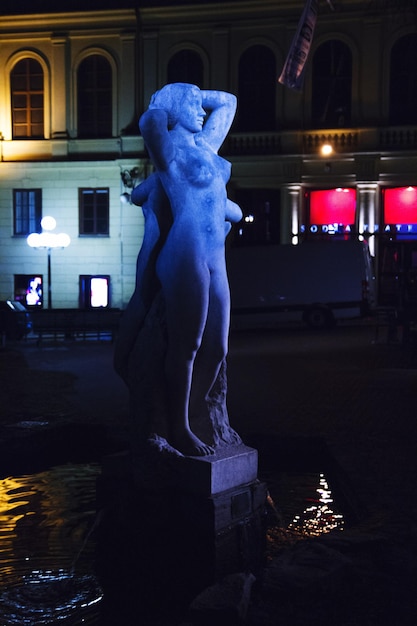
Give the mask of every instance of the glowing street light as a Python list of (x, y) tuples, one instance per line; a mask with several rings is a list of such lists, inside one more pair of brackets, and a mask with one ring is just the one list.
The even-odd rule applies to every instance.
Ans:
[(321, 146), (320, 151), (322, 156), (330, 156), (333, 152), (333, 148), (331, 144), (327, 142)]
[(46, 249), (48, 263), (47, 267), (48, 277), (48, 308), (52, 309), (51, 273), (51, 250), (54, 248), (66, 248), (70, 243), (70, 237), (65, 233), (52, 233), (56, 226), (56, 220), (50, 216), (45, 216), (41, 221), (42, 233), (31, 233), (27, 238), (27, 242), (30, 247), (40, 249)]

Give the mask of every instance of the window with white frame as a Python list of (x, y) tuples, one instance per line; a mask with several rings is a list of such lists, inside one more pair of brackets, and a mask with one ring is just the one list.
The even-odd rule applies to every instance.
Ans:
[(14, 232), (14, 236), (26, 236), (33, 232), (41, 232), (42, 206), (42, 189), (13, 189)]
[(44, 79), (42, 67), (36, 59), (30, 58), (25, 58), (18, 62), (14, 67), (10, 76), (11, 84), (12, 128), (12, 133), (13, 139), (35, 139), (44, 138)]
[(89, 236), (109, 235), (109, 188), (81, 188), (79, 191), (79, 234)]

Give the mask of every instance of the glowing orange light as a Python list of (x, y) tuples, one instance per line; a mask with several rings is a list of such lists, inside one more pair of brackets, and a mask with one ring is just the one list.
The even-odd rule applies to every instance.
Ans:
[(327, 143), (326, 143), (322, 145), (320, 151), (323, 157), (324, 156), (328, 156), (332, 154), (333, 152), (333, 148), (331, 144)]

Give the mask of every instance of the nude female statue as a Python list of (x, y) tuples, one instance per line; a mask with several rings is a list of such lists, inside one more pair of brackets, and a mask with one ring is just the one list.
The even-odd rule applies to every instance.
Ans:
[(236, 97), (226, 92), (201, 90), (192, 84), (174, 83), (164, 87), (153, 96), (148, 109), (141, 117), (139, 126), (171, 208), (172, 224), (156, 260), (156, 272), (160, 282), (165, 303), (168, 340), (165, 368), (170, 416), (170, 444), (184, 454), (201, 456), (213, 453), (213, 449), (197, 437), (190, 428), (190, 417), (207, 411), (206, 400), (216, 380), (222, 363), (227, 353), (230, 311), (230, 297), (225, 258), (225, 239), (231, 228), (231, 223), (239, 221), (242, 216), (240, 208), (227, 198), (226, 185), (230, 177), (231, 165), (217, 153), (227, 134), (233, 120), (236, 108)]

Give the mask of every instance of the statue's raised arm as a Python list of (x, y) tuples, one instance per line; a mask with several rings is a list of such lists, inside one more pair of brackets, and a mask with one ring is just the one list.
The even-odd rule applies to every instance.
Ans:
[(224, 141), (231, 126), (236, 112), (237, 104), (237, 100), (234, 95), (223, 91), (207, 90), (202, 90), (202, 107), (207, 113), (208, 117), (203, 127), (202, 134), (205, 140), (212, 148), (216, 153)]
[(187, 113), (187, 106), (194, 106), (196, 120), (194, 125), (188, 124), (188, 130), (196, 134), (195, 140), (198, 142), (201, 138), (216, 154), (224, 141), (231, 126), (236, 112), (237, 100), (234, 95), (226, 92), (214, 90), (200, 90), (195, 86), (182, 83), (175, 83), (167, 85), (153, 95), (148, 109), (141, 117), (139, 125), (154, 164), (157, 170), (164, 170), (175, 157), (175, 148), (168, 132), (182, 125), (181, 112)]
[[(167, 401), (168, 442), (182, 454), (204, 456), (212, 453), (217, 446), (241, 441), (228, 424), (225, 400), (215, 405), (212, 396), (221, 397), (218, 391), (214, 392), (216, 381), (225, 379), (220, 374), (227, 354), (230, 311), (230, 298), (225, 259), (225, 239), (233, 222), (239, 221), (242, 215), (238, 206), (228, 199), (226, 187), (231, 175), (231, 164), (217, 154), (231, 126), (236, 109), (236, 96), (221, 91), (201, 90), (193, 84), (173, 83), (165, 86), (152, 97), (148, 110), (141, 117), (139, 125), (147, 148), (170, 207), (172, 224), (156, 260), (156, 274), (161, 288), (167, 343), (164, 359), (165, 396)], [(213, 425), (211, 430), (202, 426), (209, 422)]]

